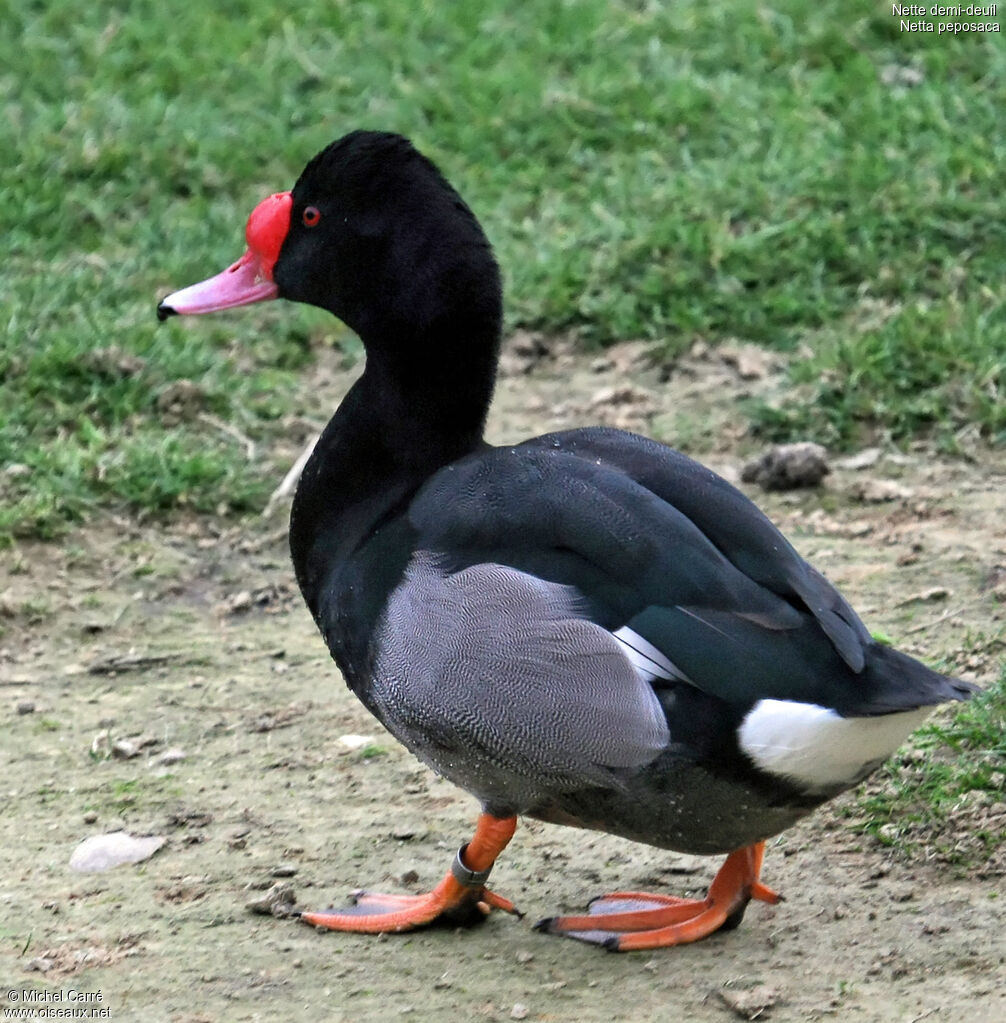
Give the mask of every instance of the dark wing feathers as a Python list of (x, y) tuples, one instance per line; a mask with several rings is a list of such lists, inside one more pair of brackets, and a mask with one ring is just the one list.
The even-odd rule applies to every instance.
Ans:
[(632, 444), (626, 444), (626, 433), (608, 428), (591, 428), (550, 435), (530, 441), (530, 445), (562, 449), (586, 458), (593, 458), (621, 471), (687, 516), (731, 563), (750, 578), (776, 594), (806, 606), (853, 672), (862, 672), (869, 632), (846, 601), (814, 568), (802, 559), (767, 517), (747, 497), (707, 467), (666, 446), (642, 436), (634, 436)]
[(611, 630), (627, 625), (664, 653), (696, 687), (742, 707), (764, 698), (796, 700), (830, 706), (845, 714), (868, 714), (955, 698), (943, 677), (901, 654), (896, 664), (876, 658), (877, 645), (849, 605), (821, 575), (808, 565), (752, 502), (716, 474), (669, 448), (641, 437), (599, 428), (548, 435), (515, 447), (490, 449), (456, 462), (434, 475), (420, 490), (408, 511), (419, 549), (435, 552), (450, 572), (483, 562), (502, 564), (575, 589), (589, 618)]
[[(521, 568), (553, 581), (577, 585), (589, 603), (607, 604), (615, 619), (643, 603), (699, 605), (760, 615), (780, 628), (796, 628), (802, 619), (791, 604), (742, 572), (704, 536), (701, 530), (674, 506), (617, 470), (566, 453), (519, 448), (495, 450), (468, 458), (435, 475), (422, 489), (410, 509), (410, 520), (419, 532), (418, 546), (468, 559), (473, 555)], [(580, 579), (558, 578), (577, 569), (570, 562), (578, 562)]]

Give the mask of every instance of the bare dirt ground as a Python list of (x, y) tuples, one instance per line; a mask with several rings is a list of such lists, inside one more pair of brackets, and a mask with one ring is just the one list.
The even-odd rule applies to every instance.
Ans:
[[(475, 802), (423, 768), (382, 731), (341, 682), (296, 592), (285, 548), (285, 508), (266, 521), (222, 530), (203, 520), (166, 527), (108, 518), (53, 545), (24, 544), (2, 556), (0, 598), (0, 1010), (41, 1005), (39, 991), (79, 1009), (82, 993), (99, 993), (106, 1019), (185, 1022), (264, 1020), (617, 1020), (842, 1019), (863, 1023), (990, 1022), (1006, 1019), (1006, 898), (1002, 897), (1002, 862), (979, 864), (965, 877), (932, 860), (898, 858), (829, 807), (771, 843), (763, 877), (787, 898), (779, 907), (753, 903), (741, 928), (690, 947), (620, 956), (531, 931), (531, 922), (614, 888), (645, 888), (701, 896), (718, 863), (527, 821), (493, 873), (493, 886), (528, 913), (524, 921), (497, 914), (472, 931), (442, 929), (384, 938), (318, 933), (295, 920), (249, 913), (246, 905), (275, 883), (291, 886), (301, 906), (339, 905), (358, 886), (417, 892), (436, 882), (475, 821)], [(1006, 626), (1003, 598), (1005, 458), (977, 450), (974, 460), (944, 460), (921, 448), (905, 454), (876, 450), (837, 467), (820, 489), (756, 497), (805, 554), (845, 591), (869, 624), (908, 649), (986, 685), (998, 675)], [(754, 445), (745, 438), (735, 402), (745, 393), (780, 386), (775, 359), (747, 349), (694, 353), (666, 377), (631, 344), (593, 360), (521, 336), (509, 348), (490, 432), (498, 441), (602, 419), (682, 443), (734, 480)], [(71, 872), (68, 858), (83, 838), (119, 829), (168, 839), (149, 861), (92, 874)], [(322, 422), (353, 377), (324, 352), (304, 398), (303, 422)], [(301, 439), (295, 422), (277, 464), (292, 462)], [(988, 819), (1006, 822), (1001, 801)]]

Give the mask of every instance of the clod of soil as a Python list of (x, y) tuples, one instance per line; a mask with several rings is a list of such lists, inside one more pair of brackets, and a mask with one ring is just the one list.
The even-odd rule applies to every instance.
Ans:
[(742, 481), (756, 483), (764, 489), (780, 491), (818, 486), (830, 470), (825, 449), (820, 445), (809, 441), (775, 446), (744, 466), (741, 475)]
[(294, 889), (289, 884), (274, 884), (265, 893), (250, 900), (246, 903), (246, 907), (249, 912), (262, 915), (269, 915), (281, 918), (290, 916), (297, 913)]

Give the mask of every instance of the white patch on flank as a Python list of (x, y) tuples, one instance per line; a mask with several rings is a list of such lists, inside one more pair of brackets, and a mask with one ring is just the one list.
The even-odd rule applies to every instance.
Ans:
[(843, 717), (833, 710), (813, 704), (781, 700), (766, 699), (758, 702), (746, 716), (738, 731), (738, 740), (741, 747), (761, 769), (786, 778), (812, 790), (851, 783), (892, 754), (909, 734), (932, 712), (933, 707), (922, 707), (907, 711), (868, 717)]
[(669, 660), (666, 655), (643, 637), (627, 626), (623, 626), (612, 634), (618, 640), (625, 654), (641, 676), (650, 681), (656, 678), (688, 680), (686, 675)]

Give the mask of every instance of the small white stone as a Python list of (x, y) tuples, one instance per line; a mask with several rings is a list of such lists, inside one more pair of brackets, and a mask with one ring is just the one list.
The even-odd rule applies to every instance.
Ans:
[(140, 862), (149, 858), (165, 844), (166, 838), (162, 836), (149, 836), (137, 837), (121, 831), (89, 837), (77, 846), (71, 856), (69, 864), (72, 869), (78, 872), (101, 872), (122, 864)]
[(165, 751), (157, 757), (155, 762), (160, 765), (170, 765), (178, 763), (186, 759), (186, 754), (181, 748), (172, 748)]
[(339, 737), (336, 742), (350, 750), (354, 750), (362, 748), (374, 742), (374, 736), (351, 734), (346, 734)]

